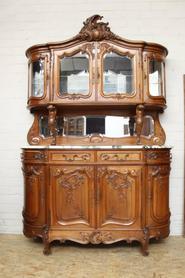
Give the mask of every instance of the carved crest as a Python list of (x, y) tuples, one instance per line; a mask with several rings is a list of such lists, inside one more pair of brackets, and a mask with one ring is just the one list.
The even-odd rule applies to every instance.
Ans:
[(84, 26), (81, 30), (79, 34), (79, 37), (84, 40), (91, 41), (98, 41), (106, 39), (114, 38), (115, 36), (110, 30), (109, 26), (108, 28), (109, 23), (99, 22), (103, 17), (103, 16), (98, 15), (94, 15), (88, 18), (87, 18), (85, 22), (83, 22)]

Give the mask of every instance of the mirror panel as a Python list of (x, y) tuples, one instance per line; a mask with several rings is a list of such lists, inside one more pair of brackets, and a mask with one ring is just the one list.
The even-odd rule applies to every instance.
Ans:
[[(86, 116), (63, 117), (61, 116), (57, 117), (57, 136), (85, 136), (93, 134), (101, 134), (107, 137), (114, 138), (126, 137), (131, 136), (136, 136), (136, 125), (134, 116), (129, 117), (115, 116), (105, 115), (107, 116), (97, 116), (90, 115)], [(141, 135), (149, 138), (154, 135), (154, 121), (152, 117), (147, 114), (144, 118), (143, 126), (142, 130)], [(40, 116), (39, 123), (40, 135), (46, 137), (50, 136), (48, 125), (48, 116)]]
[(152, 59), (149, 63), (149, 91), (151, 96), (162, 96), (163, 94), (164, 75), (164, 63), (160, 61)]
[(40, 59), (40, 60), (35, 61), (30, 63), (29, 67), (30, 79), (29, 77), (30, 83), (29, 89), (30, 95), (30, 96), (37, 97), (42, 97), (44, 94), (44, 61)]
[(130, 95), (133, 94), (134, 90), (134, 75), (133, 62), (133, 58), (126, 56), (122, 56), (112, 52), (105, 54), (105, 55), (103, 59), (103, 88), (104, 94), (114, 94), (121, 93)]
[(60, 95), (62, 96), (66, 94), (85, 94), (85, 95), (89, 94), (89, 58), (87, 54), (83, 54), (79, 53), (71, 57), (65, 57), (60, 60)]

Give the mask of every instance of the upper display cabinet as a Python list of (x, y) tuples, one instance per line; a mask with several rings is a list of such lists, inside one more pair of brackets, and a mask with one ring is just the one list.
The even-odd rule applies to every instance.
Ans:
[(150, 108), (151, 106), (162, 111), (166, 107), (165, 90), (165, 58), (168, 52), (164, 46), (158, 44), (141, 41), (131, 41), (123, 39), (111, 32), (108, 23), (101, 22), (102, 17), (98, 15), (94, 15), (86, 20), (82, 29), (75, 37), (66, 41), (33, 46), (26, 51), (26, 54), (29, 59), (29, 84), (28, 107), (33, 109), (50, 104), (66, 107), (73, 105), (96, 105), (135, 106), (140, 104)]

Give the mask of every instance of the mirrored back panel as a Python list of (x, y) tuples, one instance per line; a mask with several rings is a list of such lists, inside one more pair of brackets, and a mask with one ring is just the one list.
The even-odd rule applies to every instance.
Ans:
[[(132, 136), (136, 136), (136, 129), (135, 116), (128, 117), (105, 115), (107, 116), (98, 115), (94, 116), (94, 115), (82, 116), (64, 116), (66, 117), (58, 116), (57, 119), (57, 125), (56, 123), (57, 128), (56, 132), (58, 136), (85, 136), (95, 134), (100, 134), (112, 138), (116, 138)], [(144, 121), (142, 129), (141, 135), (149, 138), (154, 135), (154, 121), (152, 117), (148, 115), (144, 116)], [(50, 135), (48, 124), (48, 116), (40, 116), (39, 123), (40, 136), (49, 137)]]

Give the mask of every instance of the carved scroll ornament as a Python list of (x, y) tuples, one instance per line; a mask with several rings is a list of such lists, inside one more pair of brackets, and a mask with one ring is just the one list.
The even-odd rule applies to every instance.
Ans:
[(110, 31), (110, 27), (108, 27), (109, 23), (99, 22), (103, 17), (104, 16), (96, 15), (90, 16), (92, 17), (87, 18), (85, 22), (83, 22), (84, 26), (81, 30), (79, 34), (79, 37), (84, 40), (91, 41), (99, 41), (101, 40), (114, 38), (116, 36)]

